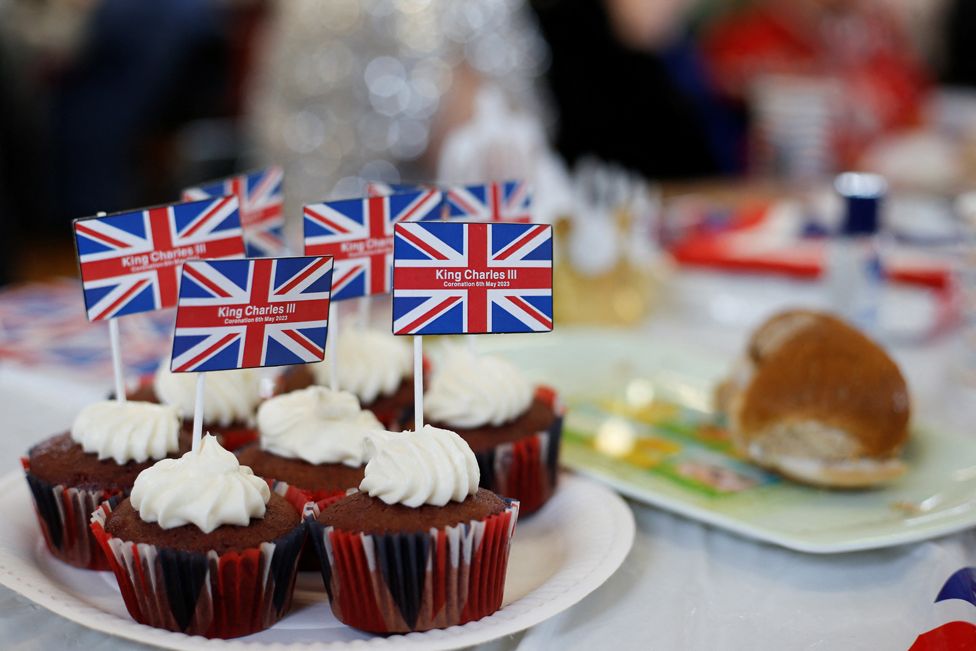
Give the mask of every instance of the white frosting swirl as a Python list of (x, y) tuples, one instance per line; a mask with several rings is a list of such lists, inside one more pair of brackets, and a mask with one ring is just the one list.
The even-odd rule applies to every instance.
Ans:
[[(205, 385), (205, 423), (225, 427), (235, 422), (253, 423), (255, 409), (260, 400), (260, 376), (252, 369), (242, 369), (208, 373)], [(192, 419), (194, 410), (197, 373), (171, 373), (166, 361), (158, 369), (154, 379), (154, 388), (156, 395), (161, 402), (174, 406), (183, 419)]]
[(437, 366), (424, 399), (425, 414), (430, 421), (447, 424), (459, 428), (471, 428), (486, 425), (497, 426), (511, 421), (526, 411), (532, 403), (534, 392), (533, 388), (516, 367), (505, 360), (489, 356), (477, 356), (462, 348), (456, 347), (446, 351), (444, 357)]
[(80, 444), (85, 452), (97, 454), (99, 460), (110, 458), (121, 465), (131, 461), (141, 463), (151, 459), (162, 459), (178, 450), (178, 440), (181, 423), (175, 409), (168, 406), (138, 401), (121, 402), (113, 400), (99, 402), (86, 406), (76, 415), (71, 430), (71, 438)]
[(425, 504), (444, 506), (451, 500), (461, 502), (478, 491), (480, 473), (476, 458), (467, 443), (457, 433), (427, 425), (418, 432), (379, 432), (367, 436), (367, 451), (370, 457), (365, 469), (365, 475), (359, 487), (361, 491), (388, 504), (400, 504), (410, 507), (417, 507)]
[[(336, 345), (339, 362), (337, 379), (340, 390), (353, 392), (363, 404), (370, 404), (379, 397), (393, 394), (412, 370), (412, 355), (410, 345), (399, 338), (374, 330), (358, 330), (346, 329), (340, 331)], [(318, 384), (328, 386), (330, 382), (329, 359), (312, 366)]]
[(343, 391), (335, 392), (320, 386), (310, 387), (278, 396), (265, 401), (258, 410), (257, 419), (262, 449), (282, 457), (302, 459), (313, 464), (340, 463), (354, 468), (366, 462), (365, 437), (368, 433), (383, 430), (383, 426), (370, 411), (361, 409), (358, 399), (351, 393)]
[(206, 534), (223, 525), (247, 526), (252, 518), (263, 518), (270, 498), (270, 486), (262, 479), (254, 475), (249, 467), (240, 465), (235, 455), (224, 449), (214, 437), (208, 434), (202, 440), (198, 449), (188, 452), (178, 459), (164, 459), (138, 474), (130, 496), (131, 502), (144, 522), (155, 522), (164, 530), (192, 523)]

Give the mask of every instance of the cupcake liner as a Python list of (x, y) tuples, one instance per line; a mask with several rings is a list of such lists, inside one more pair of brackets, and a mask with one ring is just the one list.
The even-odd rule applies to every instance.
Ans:
[(305, 510), (310, 536), (320, 560), (322, 574), (332, 610), (337, 619), (350, 626), (373, 633), (402, 633), (449, 627), (480, 619), (497, 611), (501, 606), (511, 541), (519, 511), (519, 501), (506, 499), (506, 510), (480, 521), (475, 520), (453, 526), (413, 533), (371, 534), (344, 531), (319, 523), (310, 509)]
[[(256, 428), (250, 427), (228, 427), (209, 425), (205, 424), (204, 426), (207, 431), (219, 438), (223, 447), (229, 451), (233, 451), (255, 442), (258, 440), (258, 432)], [(192, 427), (192, 421), (189, 426)]]
[(521, 504), (520, 510), (523, 515), (532, 514), (544, 505), (555, 491), (558, 474), (558, 460), (565, 409), (554, 390), (548, 387), (537, 387), (536, 398), (548, 405), (557, 415), (548, 428), (515, 441), (499, 444), (493, 448), (475, 453), (481, 476), (480, 485), (496, 493), (518, 499)]
[[(291, 531), (275, 540), (249, 549), (218, 554), (212, 550), (206, 553), (190, 552), (122, 540), (107, 533), (104, 527), (114, 504), (105, 501), (91, 516), (91, 528), (116, 576), (127, 610), (137, 622), (164, 629), (211, 638), (234, 638), (263, 630), (273, 625), (287, 612), (292, 600), (298, 557), (305, 540), (305, 526), (301, 523)], [(304, 493), (278, 482), (273, 489), (304, 512)]]
[(121, 493), (97, 489), (85, 489), (52, 484), (31, 473), (29, 458), (21, 458), (33, 499), (35, 511), (46, 546), (53, 556), (69, 564), (83, 569), (110, 570), (109, 563), (90, 529), (89, 520), (93, 511), (106, 501), (114, 505), (123, 497)]

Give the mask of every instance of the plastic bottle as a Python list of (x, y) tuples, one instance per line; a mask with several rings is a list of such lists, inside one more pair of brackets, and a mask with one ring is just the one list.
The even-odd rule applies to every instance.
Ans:
[(844, 201), (844, 215), (838, 232), (828, 244), (825, 273), (829, 298), (834, 309), (842, 316), (863, 330), (877, 334), (879, 305), (884, 276), (879, 251), (879, 217), (882, 201), (887, 191), (887, 182), (880, 175), (848, 172), (840, 175), (835, 180), (835, 189)]

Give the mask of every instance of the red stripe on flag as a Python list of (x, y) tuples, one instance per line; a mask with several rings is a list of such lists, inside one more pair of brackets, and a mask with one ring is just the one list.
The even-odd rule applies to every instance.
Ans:
[(110, 313), (120, 304), (127, 300), (138, 291), (144, 288), (149, 283), (148, 279), (142, 279), (125, 292), (104, 310), (98, 315), (91, 320), (100, 320)]
[(364, 269), (364, 267), (360, 265), (357, 265), (340, 278), (333, 282), (333, 291), (339, 291), (334, 288), (341, 289), (347, 280)]
[(489, 186), (488, 190), (490, 198), (490, 211), (489, 220), (498, 222), (504, 220), (503, 216), (501, 213), (501, 187), (499, 183), (492, 182)]
[(531, 229), (520, 238), (511, 243), (495, 256), (494, 259), (499, 260), (505, 260), (522, 246), (545, 230), (548, 227), (542, 224)]
[(443, 301), (433, 309), (428, 311), (421, 317), (396, 332), (399, 333), (406, 333), (408, 334), (418, 327), (423, 322), (432, 320), (459, 301), (462, 297), (454, 296)]
[(440, 260), (447, 260), (448, 258), (406, 229), (401, 229), (396, 232), (402, 237), (435, 259)]
[[(272, 279), (277, 266), (277, 261), (273, 259), (259, 259), (252, 262), (251, 269), (249, 303), (251, 305), (268, 303), (272, 290)], [(265, 335), (266, 323), (258, 322), (246, 326), (242, 344), (243, 350), (242, 362), (244, 367), (255, 367), (262, 366), (265, 358), (265, 349), (267, 341)]]
[(77, 222), (75, 225), (76, 232), (83, 234), (87, 236), (118, 247), (129, 247), (127, 243), (121, 241), (88, 228), (81, 222)]
[(174, 370), (177, 372), (185, 372), (192, 367), (202, 359), (210, 355), (224, 346), (232, 339), (238, 336), (236, 333), (229, 333), (222, 338), (216, 343), (181, 366)]
[(184, 273), (195, 281), (204, 286), (219, 296), (226, 298), (231, 296), (225, 290), (189, 265), (183, 265)]
[(278, 295), (286, 294), (323, 266), (327, 264), (331, 260), (327, 257), (322, 257), (308, 267), (299, 275), (294, 278), (287, 284), (277, 289), (274, 293)]
[(349, 230), (339, 225), (320, 213), (316, 212), (307, 205), (304, 209), (304, 216), (309, 217), (318, 222), (339, 233), (347, 234)]
[(287, 335), (296, 342), (314, 355), (317, 356), (321, 355), (323, 351), (294, 330), (284, 330), (283, 333)]
[(506, 296), (507, 299), (531, 316), (546, 328), (551, 329), (552, 327), (552, 322), (544, 317), (536, 308), (526, 301), (516, 296)]
[(411, 217), (418, 211), (420, 207), (426, 204), (426, 202), (436, 193), (433, 191), (427, 191), (421, 195), (409, 209), (402, 214), (396, 221), (399, 222), (411, 221)]
[(223, 197), (217, 206), (211, 209), (206, 210), (200, 215), (195, 223), (186, 231), (180, 237), (186, 237), (192, 235), (208, 222), (210, 217), (224, 208), (224, 206), (232, 199), (229, 197)]
[(476, 216), (477, 208), (466, 202), (463, 195), (457, 191), (449, 191), (449, 196), (454, 203), (458, 205), (467, 216)]

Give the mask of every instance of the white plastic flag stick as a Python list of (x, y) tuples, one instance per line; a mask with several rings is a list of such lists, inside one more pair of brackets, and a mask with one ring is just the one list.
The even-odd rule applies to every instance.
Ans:
[(423, 427), (423, 351), (422, 336), (418, 335), (414, 335), (413, 339), (414, 349), (414, 399), (415, 421), (415, 431), (420, 431)]
[(199, 450), (202, 435), (204, 414), (205, 372), (197, 372), (196, 390), (194, 408), (192, 438), (192, 450)]
[(362, 329), (366, 329), (369, 325), (370, 319), (370, 307), (371, 297), (367, 295), (359, 299), (358, 306), (358, 321), (359, 325)]
[(339, 311), (336, 302), (331, 301), (329, 311), (328, 334), (328, 366), (331, 391), (339, 391), (338, 378), (338, 372), (337, 345), (338, 331), (337, 316)]
[(126, 390), (123, 371), (120, 343), (120, 337), (119, 324), (117, 318), (110, 318), (108, 321), (113, 369), (114, 375), (116, 401), (121, 402), (126, 402)]
[[(116, 400), (119, 402), (126, 402), (126, 394), (121, 353), (119, 324), (116, 318), (108, 318), (111, 353), (114, 377)], [(96, 217), (104, 217), (108, 214), (103, 211), (96, 212)]]
[(476, 355), (475, 335), (465, 335), (465, 340), (468, 353), (473, 356), (477, 356)]

